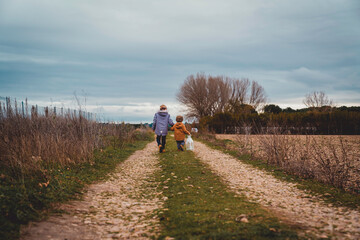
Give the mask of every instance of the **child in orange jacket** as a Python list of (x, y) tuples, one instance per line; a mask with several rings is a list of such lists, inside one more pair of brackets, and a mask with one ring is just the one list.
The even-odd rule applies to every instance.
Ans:
[(184, 143), (185, 135), (186, 134), (190, 135), (190, 132), (186, 129), (184, 124), (182, 123), (183, 119), (183, 117), (181, 116), (177, 116), (176, 119), (177, 123), (172, 126), (174, 127), (171, 127), (171, 130), (174, 131), (175, 141), (176, 139), (178, 150), (184, 151), (184, 150), (185, 141)]

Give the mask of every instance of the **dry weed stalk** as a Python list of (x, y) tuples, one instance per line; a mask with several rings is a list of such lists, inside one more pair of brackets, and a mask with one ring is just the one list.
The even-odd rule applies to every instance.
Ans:
[(250, 135), (244, 134), (246, 135), (238, 134), (240, 135), (236, 135), (236, 137), (235, 141), (237, 146), (237, 150), (240, 154), (244, 154), (249, 155), (252, 157), (255, 156), (255, 152), (254, 148), (253, 139)]
[(355, 167), (352, 164), (355, 159), (351, 155), (351, 151), (343, 138), (340, 136), (336, 139), (322, 138), (318, 141), (315, 137), (313, 140), (314, 144), (312, 146), (313, 154), (313, 158), (316, 165), (317, 174), (318, 178), (335, 186), (343, 188), (348, 188), (353, 186), (349, 185), (349, 181), (351, 178), (351, 169)]

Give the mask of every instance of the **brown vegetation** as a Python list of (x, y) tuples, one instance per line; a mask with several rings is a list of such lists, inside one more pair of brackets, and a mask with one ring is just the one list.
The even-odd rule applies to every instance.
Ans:
[(120, 125), (112, 124), (101, 124), (94, 121), (88, 120), (80, 114), (76, 115), (68, 113), (60, 116), (47, 110), (44, 115), (39, 115), (34, 107), (31, 114), (25, 114), (18, 109), (16, 102), (13, 107), (9, 101), (7, 105), (0, 105), (0, 169), (7, 174), (17, 179), (20, 179), (35, 172), (42, 171), (52, 166), (56, 166), (63, 167), (70, 164), (76, 164), (93, 161), (92, 157), (95, 148), (99, 148), (110, 144), (120, 146), (125, 142), (132, 139), (136, 133), (133, 128), (125, 124)]
[(250, 154), (253, 158), (262, 159), (267, 162), (267, 164), (279, 166), (286, 171), (299, 176), (307, 178), (313, 178), (326, 183), (354, 192), (360, 192), (360, 136), (339, 136), (307, 135), (284, 135), (272, 132), (272, 134), (256, 135), (216, 135), (220, 139), (230, 139), (236, 142), (236, 149), (243, 154)]

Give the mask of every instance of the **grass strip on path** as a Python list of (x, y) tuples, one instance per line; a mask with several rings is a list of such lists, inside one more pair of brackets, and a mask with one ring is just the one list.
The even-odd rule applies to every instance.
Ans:
[(216, 142), (206, 140), (197, 138), (197, 140), (201, 142), (214, 149), (219, 150), (236, 158), (245, 163), (257, 168), (265, 171), (271, 174), (278, 179), (292, 183), (296, 183), (296, 187), (301, 190), (305, 190), (309, 194), (315, 196), (321, 197), (326, 203), (330, 203), (337, 206), (343, 206), (348, 207), (352, 209), (360, 209), (360, 194), (352, 193), (346, 191), (328, 184), (322, 183), (314, 179), (308, 179), (302, 178), (293, 174), (289, 174), (279, 167), (266, 164), (266, 162), (260, 159), (254, 159), (249, 155), (239, 154), (239, 152), (233, 149), (235, 142), (231, 140), (227, 139), (221, 140), (216, 138)]
[(176, 147), (175, 142), (170, 136), (165, 154), (160, 154), (160, 162), (162, 170), (159, 174), (158, 181), (161, 182), (160, 187), (166, 199), (163, 212), (159, 215), (164, 230), (159, 239), (163, 239), (169, 236), (178, 239), (286, 239), (296, 239), (298, 238), (294, 230), (284, 224), (280, 223), (278, 219), (268, 211), (261, 208), (259, 204), (250, 202), (243, 196), (238, 196), (231, 192), (225, 184), (220, 181), (219, 177), (214, 174), (197, 159), (192, 151), (179, 152)]
[[(54, 203), (62, 202), (73, 199), (79, 198), (86, 185), (96, 181), (103, 180), (108, 177), (108, 173), (114, 171), (117, 165), (126, 159), (137, 150), (144, 148), (150, 139), (146, 141), (136, 141), (133, 143), (127, 143), (123, 148), (114, 147), (110, 146), (102, 150), (95, 151), (93, 164), (87, 163), (64, 167), (54, 167), (44, 170), (44, 173), (21, 182), (6, 176), (0, 178), (0, 204), (1, 208), (0, 225), (0, 239), (15, 239), (19, 237), (19, 232), (21, 224), (25, 224), (30, 221), (39, 220), (45, 217), (48, 213), (44, 210), (51, 209)], [(40, 183), (47, 182), (46, 186)]]

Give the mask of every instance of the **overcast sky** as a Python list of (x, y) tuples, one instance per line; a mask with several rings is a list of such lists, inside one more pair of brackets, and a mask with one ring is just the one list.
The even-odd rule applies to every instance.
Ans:
[(339, 105), (360, 106), (360, 0), (352, 0), (178, 0), (75, 0), (0, 0), (0, 96), (8, 96), (19, 99), (28, 98), (30, 102), (42, 105), (73, 106), (75, 92), (88, 111), (101, 113), (104, 119), (131, 122), (151, 122), (154, 113), (161, 104), (166, 104), (173, 118), (182, 110), (176, 99), (176, 93), (188, 75), (200, 72), (258, 81), (265, 89), (270, 102), (284, 107), (303, 108), (302, 100), (306, 94), (312, 91), (323, 91)]

